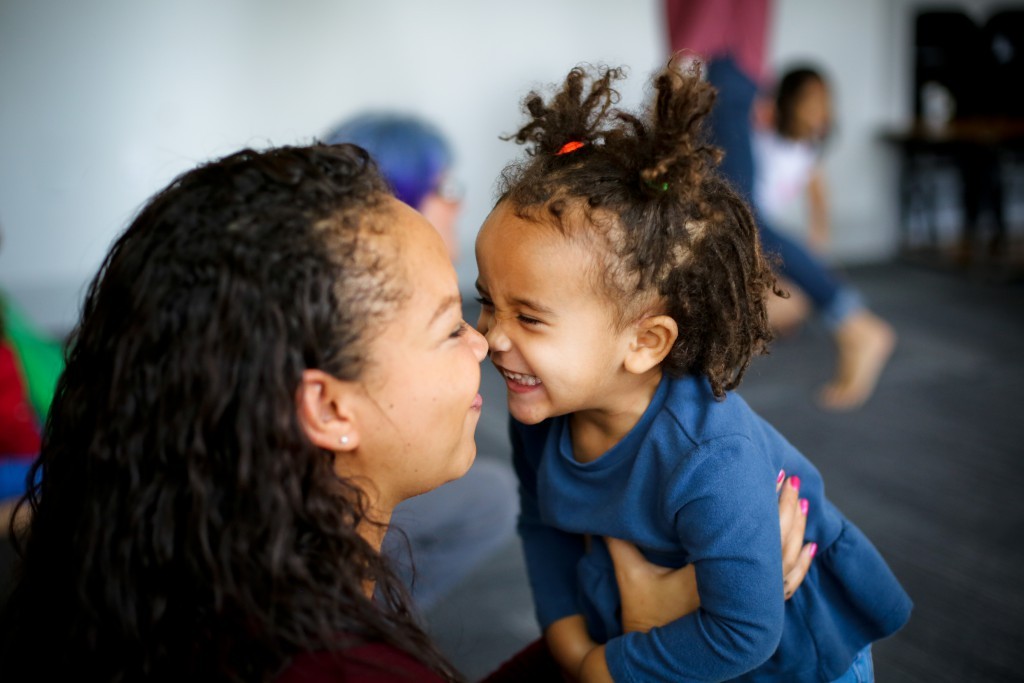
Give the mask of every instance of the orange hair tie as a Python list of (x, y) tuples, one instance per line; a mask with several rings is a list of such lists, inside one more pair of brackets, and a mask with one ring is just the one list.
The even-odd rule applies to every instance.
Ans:
[(571, 153), (585, 146), (585, 142), (573, 140), (566, 143), (558, 150), (555, 155), (559, 156)]

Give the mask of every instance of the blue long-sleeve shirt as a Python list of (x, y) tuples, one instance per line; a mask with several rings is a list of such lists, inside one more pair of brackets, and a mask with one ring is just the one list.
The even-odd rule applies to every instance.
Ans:
[[(895, 632), (909, 617), (911, 602), (877, 551), (860, 531), (825, 499), (822, 479), (812, 464), (735, 394), (716, 402), (705, 379), (663, 379), (645, 413), (624, 439), (595, 461), (583, 464), (574, 460), (568, 416), (530, 426), (512, 421), (513, 458), (520, 481), (522, 510), (519, 522), (538, 618), (543, 629), (562, 617), (583, 613), (592, 638), (606, 644), (608, 666), (615, 681), (831, 681), (843, 674), (864, 645)], [(617, 585), (603, 536), (622, 538), (636, 544), (649, 560), (669, 568), (694, 563), (701, 602), (698, 611), (647, 633), (622, 634)], [(817, 542), (820, 550), (803, 584), (789, 602), (783, 600), (780, 537), (775, 480), (780, 468), (802, 480), (800, 494), (811, 503), (806, 537)], [(593, 539), (588, 553), (583, 539), (587, 533)]]

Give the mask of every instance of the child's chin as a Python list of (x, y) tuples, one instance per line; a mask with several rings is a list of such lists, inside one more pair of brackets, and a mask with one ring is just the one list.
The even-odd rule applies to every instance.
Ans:
[(517, 409), (515, 405), (509, 405), (509, 413), (519, 422), (523, 424), (530, 425), (538, 424), (551, 416), (542, 411)]

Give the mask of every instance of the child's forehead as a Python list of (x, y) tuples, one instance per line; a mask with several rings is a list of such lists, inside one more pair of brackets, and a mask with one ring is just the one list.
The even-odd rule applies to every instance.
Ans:
[(586, 230), (579, 229), (574, 222), (559, 222), (556, 217), (534, 207), (524, 211), (509, 205), (499, 205), (486, 220), (479, 233), (477, 242), (481, 257), (495, 256), (498, 263), (505, 261), (517, 254), (530, 258), (531, 256), (569, 260), (581, 256), (592, 260), (600, 250)]
[(563, 302), (583, 295), (590, 296), (598, 293), (604, 301), (608, 298), (607, 288), (600, 285), (606, 277), (608, 255), (598, 242), (573, 232), (567, 234), (552, 222), (521, 217), (513, 208), (505, 207), (500, 213), (494, 212), (482, 229), (477, 242), (478, 262), (481, 277), (478, 283), (485, 290), (496, 288), (504, 291), (510, 288), (530, 298), (538, 297)]
[(573, 247), (583, 247), (591, 251), (599, 251), (620, 221), (611, 212), (588, 209), (586, 198), (554, 198), (542, 203), (518, 204), (506, 199), (497, 204), (485, 222), (482, 229), (504, 237), (514, 237), (518, 239), (550, 242), (554, 244), (560, 242)]

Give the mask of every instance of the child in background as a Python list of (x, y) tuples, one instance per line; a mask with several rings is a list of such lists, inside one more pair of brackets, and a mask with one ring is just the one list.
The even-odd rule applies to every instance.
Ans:
[[(826, 181), (821, 163), (822, 150), (832, 128), (832, 109), (828, 84), (820, 72), (812, 67), (797, 67), (785, 73), (778, 83), (773, 104), (764, 115), (762, 129), (754, 132), (751, 144), (754, 162), (753, 200), (760, 218), (762, 242), (777, 252), (783, 265), (782, 272), (788, 279), (781, 283), (789, 297), (768, 297), (769, 321), (776, 332), (794, 332), (813, 311), (817, 311), (835, 339), (839, 353), (837, 378), (822, 391), (823, 406), (838, 409), (855, 408), (869, 398), (895, 344), (895, 335), (888, 323), (867, 308), (860, 293), (822, 262), (819, 255), (826, 251), (830, 235)], [(785, 221), (784, 213), (790, 204), (803, 194), (807, 197), (808, 234), (806, 247), (793, 237), (779, 233), (773, 226)], [(832, 289), (836, 292), (830, 304), (822, 304)]]
[[(831, 236), (826, 184), (821, 161), (822, 151), (832, 127), (831, 100), (827, 84), (820, 72), (809, 67), (799, 67), (788, 71), (779, 81), (774, 97), (760, 103), (756, 109), (759, 126), (753, 133), (751, 142), (754, 164), (753, 200), (763, 220), (774, 226), (785, 222), (785, 213), (799, 196), (807, 196), (807, 245), (814, 254), (824, 254)], [(786, 298), (774, 296), (767, 299), (769, 320), (775, 332), (787, 334), (795, 332), (814, 310), (814, 304), (810, 296), (793, 282), (782, 280), (782, 288), (790, 295)], [(774, 228), (768, 228), (781, 244), (785, 244), (791, 238), (778, 235)], [(845, 285), (846, 298), (858, 297)], [(794, 242), (790, 253), (797, 253), (802, 248)]]
[[(726, 154), (718, 170), (745, 200), (754, 201), (755, 165), (751, 124), (754, 102), (764, 74), (765, 51), (773, 13), (771, 0), (665, 0), (669, 45), (677, 56), (695, 55), (705, 61), (707, 80), (718, 90), (717, 103), (708, 120), (712, 142)], [(898, 340), (891, 326), (867, 307), (861, 296), (807, 247), (774, 229), (754, 203), (763, 249), (774, 257), (780, 273), (806, 297), (791, 297), (790, 303), (801, 301), (814, 311), (827, 328), (836, 349), (836, 367), (832, 378), (819, 392), (819, 405), (827, 410), (844, 411), (858, 408), (870, 398)], [(780, 317), (777, 297), (769, 297), (769, 321), (782, 329), (796, 322), (792, 316)]]
[(829, 239), (829, 219), (825, 178), (821, 163), (822, 150), (832, 126), (831, 103), (828, 85), (819, 71), (810, 67), (798, 67), (787, 71), (780, 80), (765, 127), (754, 134), (755, 169), (754, 201), (769, 220), (778, 223), (781, 215), (794, 200), (805, 195), (808, 203), (808, 242), (816, 252), (825, 252)]
[[(617, 69), (590, 74), (577, 67), (551, 100), (532, 93), (524, 102), (531, 119), (513, 138), (528, 145), (528, 159), (505, 170), (499, 200), (477, 239), (482, 332), (487, 336), (492, 360), (507, 382), (514, 460), (521, 486), (520, 529), (538, 616), (551, 652), (570, 676), (584, 681), (739, 680), (832, 681), (851, 671), (870, 671), (870, 642), (895, 632), (909, 618), (910, 601), (875, 548), (825, 497), (820, 474), (799, 452), (733, 393), (753, 356), (771, 339), (763, 298), (775, 285), (747, 205), (715, 172), (719, 151), (705, 144), (700, 125), (714, 102), (714, 90), (695, 75), (666, 69), (654, 79), (654, 100), (642, 117), (615, 109)], [(612, 562), (603, 536), (632, 541), (649, 560), (667, 567), (695, 566), (700, 609), (659, 628), (624, 633)], [(774, 477), (783, 469), (813, 509), (806, 535), (817, 543), (817, 558), (800, 591), (786, 603), (777, 588), (782, 581)]]

